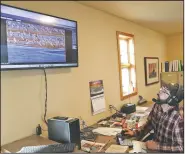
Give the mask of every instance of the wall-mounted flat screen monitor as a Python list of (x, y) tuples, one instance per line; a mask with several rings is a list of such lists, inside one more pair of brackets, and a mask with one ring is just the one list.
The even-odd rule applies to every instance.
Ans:
[(38, 68), (45, 68), (68, 67), (78, 67), (78, 54), (77, 31), (77, 22), (72, 20), (62, 18), (31, 11), (19, 8), (6, 5), (1, 5), (1, 70), (23, 69)]

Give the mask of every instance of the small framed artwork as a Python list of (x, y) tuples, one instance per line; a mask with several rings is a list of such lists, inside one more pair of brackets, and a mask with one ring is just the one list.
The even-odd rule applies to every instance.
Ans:
[(155, 57), (144, 57), (144, 61), (145, 75), (145, 84), (146, 86), (160, 82), (159, 81), (159, 58)]

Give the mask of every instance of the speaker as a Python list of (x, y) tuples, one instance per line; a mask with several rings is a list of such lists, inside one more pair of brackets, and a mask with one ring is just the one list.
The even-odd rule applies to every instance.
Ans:
[(80, 131), (80, 128), (79, 119), (75, 118), (66, 118), (58, 117), (54, 117), (50, 119), (48, 119), (48, 138), (51, 140), (61, 143), (75, 143), (78, 147), (78, 149), (81, 149)]

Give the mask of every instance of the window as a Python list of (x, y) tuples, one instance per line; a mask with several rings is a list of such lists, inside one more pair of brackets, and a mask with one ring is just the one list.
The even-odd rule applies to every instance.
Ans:
[(137, 91), (136, 76), (135, 58), (134, 45), (134, 37), (133, 35), (120, 32), (117, 32), (117, 37), (118, 53), (118, 57), (120, 82), (120, 94), (121, 100), (125, 99), (132, 96), (137, 95)]

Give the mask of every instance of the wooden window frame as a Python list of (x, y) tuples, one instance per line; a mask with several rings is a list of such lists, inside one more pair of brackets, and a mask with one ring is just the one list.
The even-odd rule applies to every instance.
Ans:
[[(136, 69), (136, 63), (135, 61), (135, 65), (129, 64), (131, 65), (127, 66), (123, 64), (121, 64), (121, 56), (120, 45), (119, 41), (120, 41), (119, 35), (123, 35), (129, 38), (129, 37), (133, 39), (134, 41), (134, 35), (118, 31), (116, 32), (117, 42), (118, 58), (119, 75), (120, 89), (120, 98), (121, 100), (125, 100), (125, 99), (129, 98), (138, 94), (137, 86), (137, 82)], [(132, 68), (134, 67), (135, 69), (135, 74), (136, 82), (135, 80), (136, 84), (135, 91), (129, 94), (125, 95), (123, 95), (122, 82), (122, 68)], [(134, 53), (134, 61), (135, 59), (135, 51)], [(127, 59), (130, 60), (130, 58)], [(124, 38), (123, 40), (125, 40)], [(129, 54), (128, 55), (129, 57)], [(129, 72), (130, 74), (130, 71)]]

